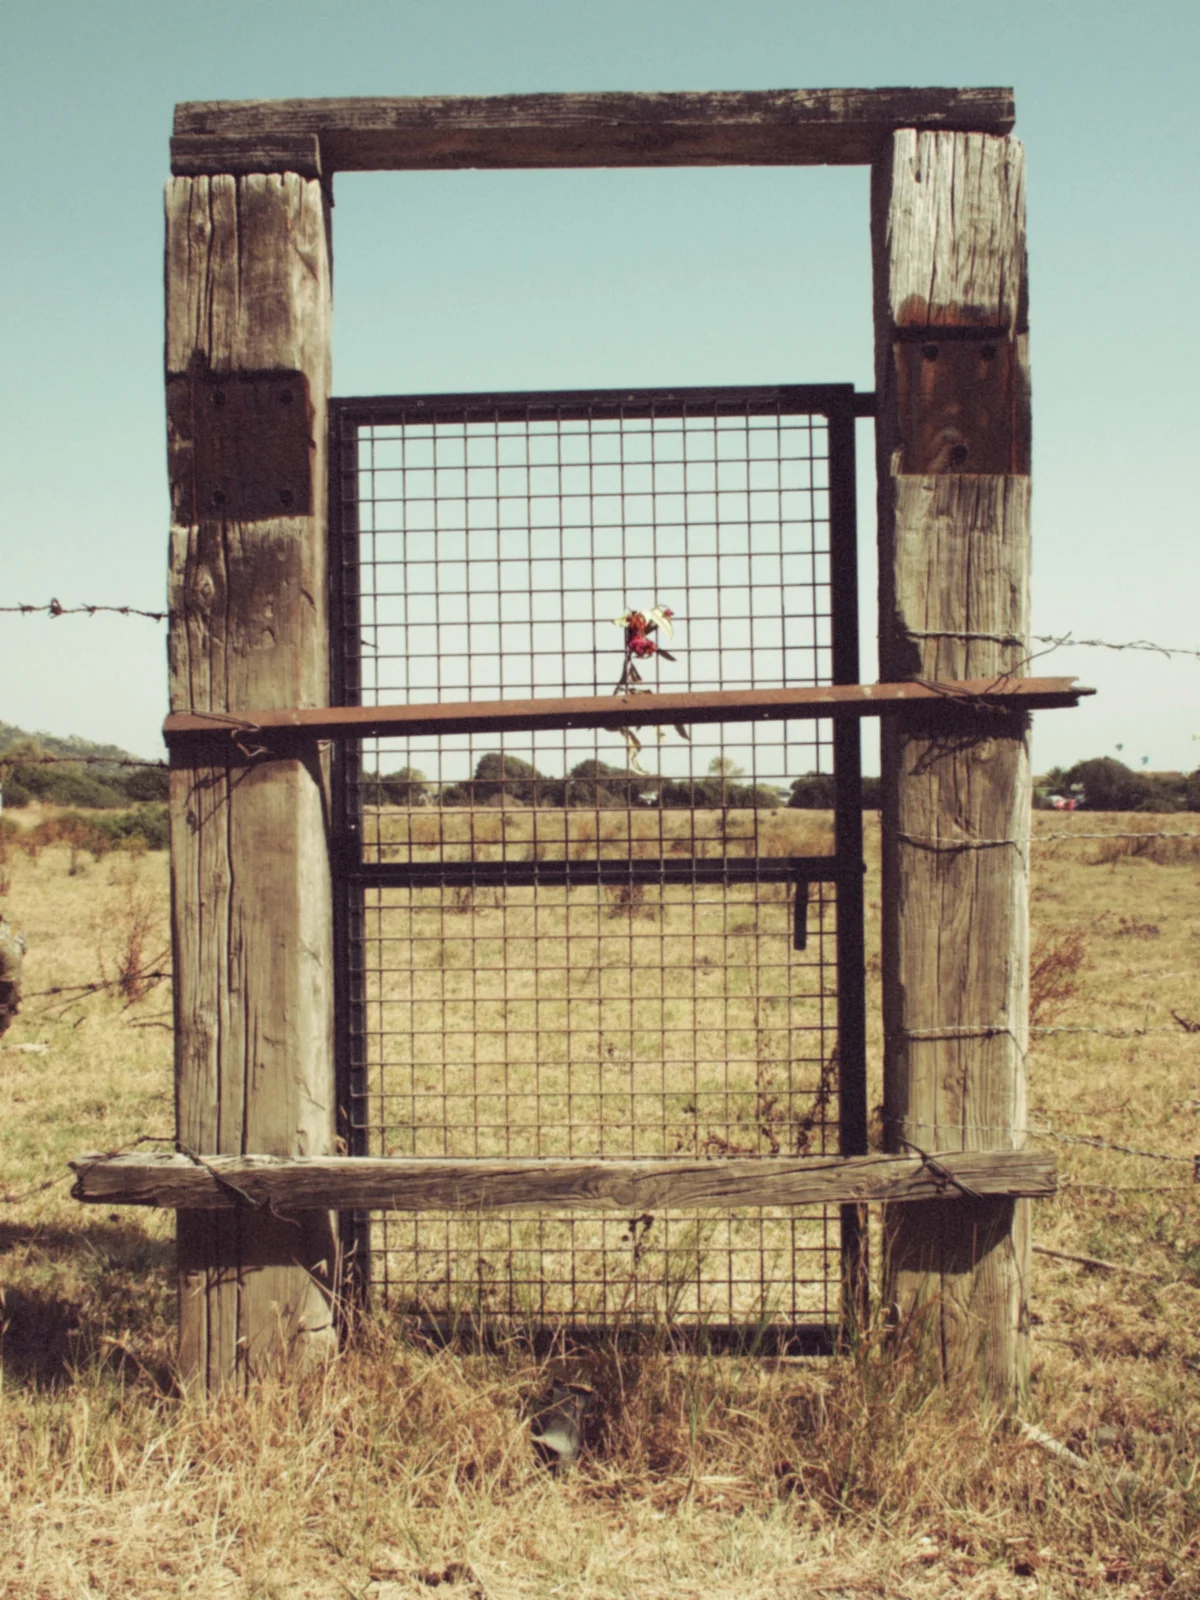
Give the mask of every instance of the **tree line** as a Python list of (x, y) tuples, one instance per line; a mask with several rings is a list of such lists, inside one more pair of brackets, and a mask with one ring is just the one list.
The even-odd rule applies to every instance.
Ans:
[[(520, 757), (490, 751), (480, 758), (470, 779), (443, 785), (432, 783), (421, 770), (409, 766), (389, 774), (365, 773), (360, 781), (363, 803), (411, 808), (433, 805), (458, 808), (505, 806), (604, 809), (768, 809), (833, 810), (837, 791), (833, 774), (809, 772), (784, 787), (744, 782), (745, 773), (727, 758), (714, 758), (705, 777), (681, 780), (639, 775), (592, 757), (577, 764), (563, 778), (548, 776)], [(1035, 804), (1048, 807), (1051, 794), (1072, 798), (1080, 810), (1159, 812), (1200, 811), (1200, 769), (1189, 775), (1138, 772), (1110, 757), (1082, 761), (1067, 769), (1057, 767), (1038, 780)], [(880, 805), (880, 778), (868, 775), (862, 779), (863, 809), (878, 810)]]
[(53, 764), (45, 760), (50, 753), (33, 740), (22, 740), (0, 752), (0, 779), (5, 807), (22, 807), (34, 802), (96, 810), (111, 809), (154, 802), (165, 802), (168, 796), (168, 774), (165, 768), (148, 766), (123, 768), (119, 764), (88, 766), (72, 763), (69, 757), (55, 755)]
[[(833, 775), (811, 773), (792, 781), (790, 789), (744, 781), (745, 773), (728, 758), (715, 757), (705, 777), (680, 780), (640, 775), (595, 758), (583, 759), (562, 778), (542, 774), (533, 764), (515, 756), (490, 751), (479, 758), (471, 779), (440, 786), (431, 783), (419, 769), (410, 766), (389, 774), (364, 773), (360, 784), (363, 803), (410, 808), (438, 804), (449, 808), (505, 806), (602, 809), (832, 809), (835, 801)], [(878, 807), (878, 778), (864, 778), (864, 807)]]
[(1084, 760), (1067, 769), (1055, 766), (1038, 783), (1038, 804), (1051, 805), (1051, 795), (1074, 799), (1078, 808), (1093, 811), (1108, 811), (1165, 813), (1200, 810), (1200, 768), (1190, 774), (1174, 773), (1154, 773), (1134, 770), (1115, 758), (1101, 757)]

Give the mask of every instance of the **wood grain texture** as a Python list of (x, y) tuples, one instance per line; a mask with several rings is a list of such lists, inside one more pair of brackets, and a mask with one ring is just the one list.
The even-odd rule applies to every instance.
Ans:
[[(246, 703), (321, 705), (329, 700), (325, 565), (325, 409), (329, 386), (329, 266), (321, 185), (294, 175), (171, 179), (166, 195), (168, 454), (172, 499), (169, 665), (172, 708), (218, 712)], [(251, 1149), (282, 1156), (328, 1154), (333, 1141), (331, 904), (327, 836), (327, 774), (316, 752), (250, 769), (231, 747), (232, 761), (217, 752), (170, 773), (178, 1132), (185, 1146), (236, 1155)], [(220, 1217), (184, 1211), (179, 1215), (180, 1359), (185, 1377), (212, 1387), (247, 1375), (282, 1349), (303, 1358), (332, 1343), (328, 1291), (335, 1260), (330, 1218)], [(194, 443), (180, 396), (210, 373), (302, 372), (311, 402), (313, 508), (309, 515), (236, 521), (194, 516)]]
[(1055, 1191), (1054, 1159), (1039, 1152), (972, 1153), (922, 1158), (887, 1156), (689, 1160), (559, 1160), (356, 1158), (285, 1160), (266, 1156), (190, 1158), (180, 1154), (85, 1156), (74, 1162), (77, 1198), (98, 1203), (190, 1207), (254, 1216), (254, 1207), (398, 1210), (553, 1209), (611, 1207), (628, 1210), (913, 1201), (935, 1197), (971, 1200), (967, 1194), (1048, 1195)]
[[(1019, 381), (1017, 428), (1029, 432), (1023, 160), (1020, 146), (1008, 139), (903, 130), (873, 174), (879, 513), (881, 678), (1019, 674), (1026, 649), (1029, 621), (1029, 479), (1024, 474), (902, 473), (896, 355), (898, 330), (914, 325), (1001, 328), (1011, 337)], [(915, 710), (884, 723), (882, 758), (885, 1079), (884, 1104), (888, 1148), (1017, 1149), (1025, 1140), (1028, 985), (1028, 840), (1031, 797), (1027, 716), (1011, 713), (948, 733), (926, 724)], [(977, 1369), (990, 1392), (1010, 1396), (1024, 1386), (1028, 1369), (1028, 1216), (1024, 1201), (982, 1199), (957, 1208), (929, 1201), (889, 1215), (889, 1295), (936, 1370)]]
[(170, 143), (171, 169), (173, 175), (187, 176), (224, 174), (239, 175), (291, 172), (306, 178), (322, 177), (320, 142), (314, 133), (279, 134), (268, 132), (246, 137), (227, 137), (217, 134), (185, 134), (172, 136)]
[(324, 170), (705, 165), (734, 164), (861, 164), (873, 161), (895, 127), (975, 128), (1002, 134), (1013, 127), (1013, 97), (1009, 88), (900, 88), (757, 91), (753, 92), (548, 94), (484, 97), (374, 98), (182, 103), (175, 108), (175, 136), (215, 135), (237, 140), (317, 135)]

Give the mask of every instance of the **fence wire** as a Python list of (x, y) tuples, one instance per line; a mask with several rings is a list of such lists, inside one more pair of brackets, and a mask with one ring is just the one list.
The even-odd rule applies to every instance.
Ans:
[[(678, 403), (647, 408), (490, 409), (482, 401), (432, 420), (417, 403), (350, 402), (342, 420), (342, 676), (350, 695), (375, 704), (613, 695), (610, 728), (366, 740), (347, 774), (348, 809), (357, 829), (360, 892), (348, 949), (354, 990), (348, 1111), (350, 1148), (373, 1154), (627, 1158), (835, 1153), (842, 1139), (837, 950), (841, 918), (829, 820), (785, 807), (792, 779), (834, 771), (831, 722), (623, 727), (621, 705), (657, 690), (755, 689), (833, 681), (830, 428), (823, 414)], [(692, 1325), (836, 1323), (840, 1296), (840, 1227), (836, 1210), (759, 1209), (728, 1214), (379, 1215), (369, 1222), (370, 1282), (386, 1304), (429, 1321), (480, 1314), (585, 1325), (662, 1319)]]

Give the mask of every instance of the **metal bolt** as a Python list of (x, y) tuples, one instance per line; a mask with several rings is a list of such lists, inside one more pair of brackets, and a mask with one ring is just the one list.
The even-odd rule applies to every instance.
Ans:
[(293, 502), (294, 497), (292, 490), (284, 488), (280, 491), (279, 495), (280, 503), (285, 506), (290, 506)]
[(922, 348), (922, 355), (928, 361), (934, 361), (938, 359), (940, 351), (938, 344), (925, 344)]
[(996, 352), (996, 346), (993, 344), (985, 344), (981, 346), (981, 356), (983, 360), (989, 361), (995, 358)]
[(227, 502), (227, 497), (224, 491), (217, 490), (212, 493), (212, 505), (216, 507), (222, 506)]
[(292, 388), (285, 388), (279, 392), (279, 400), (282, 405), (286, 406), (292, 404), (294, 397)]
[(952, 466), (961, 467), (966, 461), (968, 454), (968, 450), (966, 446), (962, 444), (958, 444), (952, 447), (950, 454)]
[(226, 395), (224, 390), (217, 389), (212, 392), (212, 404), (216, 407), (224, 406), (226, 402)]

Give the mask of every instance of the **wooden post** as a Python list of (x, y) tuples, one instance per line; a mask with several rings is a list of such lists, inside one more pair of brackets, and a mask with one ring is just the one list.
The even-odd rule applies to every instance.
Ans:
[[(881, 679), (979, 679), (1021, 669), (1028, 632), (1029, 407), (1023, 148), (1007, 136), (899, 130), (873, 171), (872, 216), (877, 365)], [(883, 724), (884, 1106), (889, 1150), (1007, 1150), (1024, 1144), (1028, 979), (1028, 846), (1031, 797), (1026, 714), (1014, 710), (964, 719), (956, 730), (937, 732), (913, 709)], [(975, 1370), (988, 1393), (1006, 1399), (1027, 1380), (1028, 1200), (976, 1198), (955, 1205), (929, 1200), (889, 1211), (886, 1262), (888, 1302), (935, 1372), (947, 1376)]]
[[(180, 1144), (194, 1154), (327, 1155), (333, 1150), (331, 897), (327, 833), (327, 764), (312, 739), (259, 757), (252, 736), (220, 731), (221, 715), (256, 706), (328, 705), (325, 418), (330, 372), (330, 270), (324, 197), (319, 181), (292, 174), (175, 177), (166, 190), (166, 373), (172, 521), (169, 565), (171, 710), (215, 713), (212, 744), (172, 754), (171, 810), (177, 1114)], [(210, 1388), (247, 1378), (269, 1358), (306, 1359), (333, 1346), (329, 1290), (334, 1271), (334, 1234), (327, 1212), (285, 1215), (243, 1206), (231, 1213), (180, 1212), (178, 1223), (180, 1362), (184, 1379)]]

